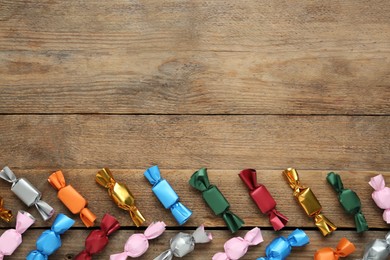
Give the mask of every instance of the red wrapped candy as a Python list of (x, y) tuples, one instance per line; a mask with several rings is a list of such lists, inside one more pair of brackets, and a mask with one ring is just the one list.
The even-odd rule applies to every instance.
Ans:
[(106, 213), (103, 217), (100, 226), (100, 230), (92, 230), (86, 239), (85, 244), (85, 249), (81, 252), (74, 258), (77, 260), (91, 260), (93, 254), (96, 254), (102, 251), (107, 245), (109, 241), (108, 236), (120, 228), (119, 222), (112, 216)]
[(276, 202), (265, 186), (257, 182), (257, 174), (255, 169), (244, 169), (238, 174), (241, 179), (249, 189), (249, 193), (252, 199), (263, 214), (267, 214), (270, 222), (275, 230), (279, 230), (283, 228), (288, 222), (288, 218), (279, 212), (275, 210)]

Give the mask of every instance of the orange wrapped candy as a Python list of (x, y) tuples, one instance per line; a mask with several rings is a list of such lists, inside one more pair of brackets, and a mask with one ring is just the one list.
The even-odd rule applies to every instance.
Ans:
[(87, 228), (93, 226), (96, 219), (96, 216), (87, 208), (87, 200), (70, 185), (66, 185), (65, 179), (63, 173), (59, 170), (50, 175), (48, 181), (54, 188), (58, 190), (58, 197), (69, 210), (74, 214), (79, 214), (82, 221)]
[(342, 238), (339, 242), (336, 249), (330, 248), (323, 248), (319, 250), (315, 253), (314, 259), (317, 260), (337, 260), (341, 257), (346, 257), (354, 252), (356, 248), (355, 247), (353, 243), (351, 242), (346, 238)]
[(4, 208), (3, 209), (3, 204), (4, 202), (2, 197), (0, 197), (0, 218), (6, 222), (8, 222), (9, 223), (12, 219), (13, 218), (12, 213), (11, 211)]

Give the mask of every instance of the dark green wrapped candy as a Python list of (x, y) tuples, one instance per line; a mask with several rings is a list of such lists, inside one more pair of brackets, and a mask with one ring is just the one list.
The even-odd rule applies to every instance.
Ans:
[(216, 215), (221, 216), (232, 233), (236, 232), (245, 222), (229, 210), (230, 206), (229, 202), (226, 199), (220, 191), (216, 186), (210, 184), (208, 177), (206, 168), (201, 168), (192, 175), (190, 179), (189, 184), (196, 189), (202, 192), (203, 198)]
[(329, 172), (327, 176), (327, 181), (334, 189), (338, 194), (338, 198), (345, 211), (349, 214), (354, 215), (356, 227), (358, 233), (363, 232), (368, 230), (367, 222), (361, 210), (361, 202), (357, 194), (353, 191), (349, 189), (344, 189), (343, 184), (339, 175), (333, 172)]

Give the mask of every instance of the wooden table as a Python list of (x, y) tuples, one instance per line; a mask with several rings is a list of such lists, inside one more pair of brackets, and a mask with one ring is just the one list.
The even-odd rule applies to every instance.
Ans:
[[(147, 221), (165, 220), (169, 230), (161, 237), (151, 242), (150, 249), (141, 259), (151, 259), (167, 248), (169, 238), (179, 231), (191, 232), (203, 222), (214, 237), (212, 244), (200, 245), (186, 259), (210, 259), (213, 254), (223, 249), (223, 243), (232, 236), (223, 223), (203, 202), (199, 193), (188, 185), (190, 175), (200, 167), (209, 167), (210, 180), (219, 187), (231, 204), (231, 209), (245, 220), (245, 227), (236, 234), (243, 236), (250, 229), (256, 226), (262, 227), (265, 243), (251, 248), (243, 259), (252, 259), (264, 255), (265, 246), (278, 235), (287, 235), (298, 226), (310, 235), (310, 244), (293, 252), (290, 259), (311, 259), (317, 249), (327, 246), (335, 247), (341, 237), (345, 236), (357, 245), (357, 250), (349, 259), (361, 258), (364, 245), (375, 238), (383, 238), (389, 229), (371, 198), (370, 177), (382, 173), (390, 184), (390, 101), (390, 6), (388, 1), (261, 1), (255, 0), (233, 1), (137, 1), (133, 0), (93, 1), (49, 1), (0, 0), (0, 161), (14, 170), (18, 177), (26, 177), (43, 192), (43, 198), (59, 212), (72, 215), (56, 197), (56, 191), (45, 181), (51, 172), (62, 169), (68, 182), (88, 199), (90, 209), (98, 215), (98, 225), (105, 211), (115, 215), (122, 225), (122, 229), (111, 237), (111, 244), (95, 259), (107, 259), (109, 254), (121, 251), (128, 235), (145, 230), (135, 228), (127, 213), (116, 207), (103, 189), (95, 183), (94, 176), (101, 167), (110, 167), (118, 180), (127, 183)], [(291, 191), (281, 173), (287, 167), (298, 168), (303, 183), (313, 188), (324, 209), (324, 214), (338, 225), (338, 230), (330, 237), (322, 237), (294, 200)], [(274, 232), (265, 216), (259, 213), (237, 174), (243, 168), (257, 168), (259, 182), (265, 184), (278, 202), (278, 209), (291, 219), (283, 232)], [(164, 210), (152, 193), (149, 184), (143, 176), (144, 170), (154, 164), (159, 164), (163, 175), (177, 191), (183, 203), (193, 210), (193, 216), (184, 226), (178, 227), (170, 213)], [(325, 178), (329, 170), (341, 173), (345, 186), (359, 193), (370, 230), (362, 235), (356, 234), (352, 217), (345, 214)], [(82, 224), (76, 215), (76, 225), (62, 237), (63, 245), (51, 259), (69, 259), (83, 249), (83, 243), (89, 232)], [(39, 220), (24, 236), (24, 242), (10, 259), (23, 259), (28, 252), (35, 248), (35, 239), (53, 223)], [(9, 185), (2, 181), (0, 185), (0, 195), (4, 197), (6, 206), (15, 211), (26, 208), (9, 190)], [(1, 232), (15, 225), (0, 222)], [(37, 211), (31, 207), (30, 212), (38, 217)]]

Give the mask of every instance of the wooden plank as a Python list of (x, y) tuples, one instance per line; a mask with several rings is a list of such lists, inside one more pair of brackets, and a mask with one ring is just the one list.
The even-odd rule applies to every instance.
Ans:
[[(311, 240), (309, 244), (303, 247), (293, 249), (289, 259), (312, 259), (317, 250), (324, 247), (335, 247), (340, 239), (345, 236), (356, 245), (356, 251), (350, 255), (349, 259), (357, 259), (361, 257), (365, 245), (376, 238), (384, 238), (386, 231), (373, 231), (362, 236), (357, 235), (356, 232), (347, 231), (337, 232), (330, 237), (324, 238), (318, 231), (306, 231)], [(63, 246), (51, 257), (54, 259), (70, 259), (83, 249), (84, 241), (89, 232), (85, 230), (72, 230), (62, 236)], [(224, 242), (232, 237), (228, 231), (212, 230), (213, 240), (210, 244), (199, 244), (195, 246), (195, 251), (185, 257), (187, 259), (210, 259), (216, 253), (222, 251)], [(127, 230), (119, 230), (110, 237), (110, 242), (102, 253), (95, 255), (96, 259), (108, 259), (110, 254), (123, 252), (123, 247), (128, 237), (135, 232)], [(168, 242), (171, 237), (175, 235), (178, 231), (168, 230), (160, 237), (151, 241), (150, 242), (149, 250), (139, 259), (152, 259), (168, 248)], [(251, 246), (242, 260), (249, 259), (256, 259), (257, 257), (264, 256), (266, 245), (276, 237), (280, 235), (287, 236), (291, 231), (274, 232), (266, 230), (262, 231), (264, 242), (257, 246)], [(11, 259), (24, 259), (28, 252), (35, 249), (35, 242), (43, 230), (28, 230), (23, 237), (24, 241), (14, 254)], [(247, 231), (239, 231), (237, 235), (244, 236)], [(194, 231), (183, 231), (190, 233)]]
[(0, 5), (0, 90), (1, 96), (0, 113), (40, 113), (203, 114), (390, 114), (390, 82), (389, 72), (390, 62), (390, 26), (388, 16), (390, 6), (384, 1), (329, 1), (325, 2), (299, 1), (292, 2), (247, 0), (235, 3), (222, 1), (150, 1), (141, 3), (132, 1), (51, 1), (39, 2), (1, 0)]
[(65, 115), (0, 115), (2, 139), (0, 149), (3, 163), (15, 168), (95, 168), (102, 167), (143, 169), (152, 164), (159, 164), (162, 168), (181, 169), (194, 169), (204, 166), (216, 169), (240, 169), (250, 167), (264, 169), (283, 169), (292, 165), (298, 169), (373, 170), (386, 170), (390, 168), (389, 137), (390, 117), (375, 116), (240, 116), (150, 116)]
[[(261, 214), (249, 197), (247, 189), (237, 175), (239, 171), (231, 170), (214, 170), (210, 169), (208, 173), (211, 183), (217, 185), (231, 204), (231, 210), (244, 219), (247, 227), (259, 226), (271, 228), (267, 217)], [(116, 207), (107, 194), (105, 189), (96, 184), (94, 179), (97, 169), (74, 169), (63, 171), (67, 181), (89, 201), (89, 207), (100, 219), (107, 211), (115, 215), (123, 227), (130, 227), (135, 226), (126, 212)], [(194, 170), (171, 170), (161, 169), (163, 177), (167, 179), (179, 195), (183, 204), (193, 210), (193, 216), (184, 226), (189, 227), (195, 227), (204, 222), (206, 226), (226, 228), (222, 219), (214, 215), (204, 202), (200, 193), (189, 185), (188, 181)], [(139, 208), (147, 220), (146, 225), (154, 220), (162, 220), (172, 227), (178, 226), (169, 211), (164, 209), (152, 193), (150, 183), (144, 178), (142, 170), (129, 170), (111, 169), (117, 181), (127, 184), (135, 197)], [(259, 170), (258, 180), (267, 187), (278, 203), (277, 209), (290, 218), (288, 227), (299, 227), (314, 228), (314, 222), (305, 215), (293, 198), (292, 191), (289, 187), (280, 170)], [(341, 207), (337, 199), (337, 195), (326, 181), (327, 170), (316, 171), (308, 170), (299, 171), (303, 184), (312, 188), (324, 208), (323, 213), (340, 228), (355, 228), (353, 217), (346, 214)], [(362, 209), (370, 228), (388, 228), (382, 217), (383, 211), (376, 207), (371, 198), (372, 189), (368, 184), (369, 179), (379, 173), (375, 171), (362, 172), (350, 171), (341, 171), (341, 175), (346, 188), (350, 188), (358, 194), (362, 202)], [(53, 206), (57, 211), (72, 215), (67, 209), (56, 197), (56, 191), (47, 183), (47, 179), (51, 172), (57, 169), (50, 170), (14, 170), (18, 177), (25, 176), (43, 192), (43, 199)], [(1, 181), (0, 186), (7, 207), (15, 212), (19, 209), (27, 209), (12, 193), (7, 191), (9, 187), (8, 183)], [(49, 227), (52, 221), (44, 222), (40, 218), (34, 226), (39, 227)], [(387, 183), (390, 184), (390, 172), (381, 172), (384, 176)], [(76, 227), (85, 227), (76, 215)], [(37, 211), (31, 207), (30, 212), (38, 217)], [(14, 225), (0, 223), (0, 228)]]

